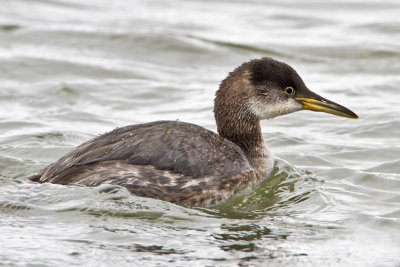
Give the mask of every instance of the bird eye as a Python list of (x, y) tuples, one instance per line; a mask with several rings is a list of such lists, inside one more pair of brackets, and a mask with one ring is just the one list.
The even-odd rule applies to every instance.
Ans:
[(290, 95), (294, 95), (295, 91), (293, 87), (289, 86), (285, 88), (285, 94)]

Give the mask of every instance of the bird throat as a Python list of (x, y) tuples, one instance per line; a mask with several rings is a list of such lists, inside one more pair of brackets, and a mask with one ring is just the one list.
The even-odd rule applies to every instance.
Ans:
[(256, 164), (255, 160), (259, 159), (264, 157), (264, 147), (262, 135), (261, 130), (260, 121), (254, 117), (250, 118), (234, 118), (237, 117), (233, 114), (224, 120), (226, 121), (219, 124), (217, 119), (218, 132), (220, 136), (225, 138), (231, 141), (240, 147), (244, 152), (250, 161), (252, 163)]

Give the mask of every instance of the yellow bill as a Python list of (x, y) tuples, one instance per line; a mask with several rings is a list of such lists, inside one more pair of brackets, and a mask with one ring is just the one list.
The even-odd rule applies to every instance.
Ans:
[(298, 101), (303, 104), (303, 109), (307, 110), (311, 110), (313, 111), (329, 113), (335, 115), (354, 119), (358, 119), (358, 116), (352, 111), (347, 108), (332, 101), (325, 99), (324, 100), (321, 96), (321, 100), (309, 98), (294, 98)]

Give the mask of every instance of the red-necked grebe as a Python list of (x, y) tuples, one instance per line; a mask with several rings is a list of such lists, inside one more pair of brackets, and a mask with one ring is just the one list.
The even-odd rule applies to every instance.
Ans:
[(46, 167), (30, 179), (43, 183), (47, 182), (59, 184), (76, 184), (90, 186), (96, 186), (102, 184), (114, 184), (126, 187), (134, 195), (164, 200), (183, 205), (209, 206), (217, 203), (268, 177), (273, 163), (264, 146), (259, 120), (272, 118), (304, 109), (325, 112), (349, 118), (358, 118), (356, 114), (344, 107), (324, 98), (309, 90), (295, 70), (287, 64), (266, 57), (247, 62), (238, 67), (232, 72), (221, 83), (214, 102), (214, 111), (218, 134), (197, 125), (176, 121), (161, 121), (122, 127), (94, 138), (79, 146), (57, 161)]

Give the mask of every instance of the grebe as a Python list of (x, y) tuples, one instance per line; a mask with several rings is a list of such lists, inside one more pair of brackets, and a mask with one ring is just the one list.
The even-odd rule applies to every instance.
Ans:
[(42, 183), (47, 182), (66, 185), (75, 184), (89, 186), (96, 186), (102, 184), (113, 184), (125, 187), (136, 196), (160, 199), (182, 205), (203, 206), (214, 205), (268, 177), (273, 163), (263, 143), (260, 120), (267, 119), (301, 110), (313, 110), (350, 118), (358, 118), (354, 112), (309, 90), (295, 70), (288, 65), (267, 57), (244, 63), (233, 71), (221, 83), (214, 102), (214, 111), (218, 134), (197, 125), (176, 121), (160, 121), (119, 128), (94, 138), (82, 144), (57, 161), (47, 166), (30, 179)]

